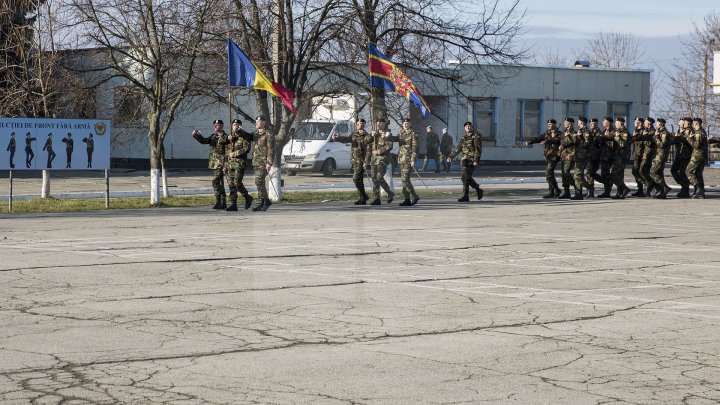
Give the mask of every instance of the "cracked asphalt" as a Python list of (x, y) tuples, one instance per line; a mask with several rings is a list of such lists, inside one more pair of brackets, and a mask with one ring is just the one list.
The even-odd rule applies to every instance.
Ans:
[(124, 403), (232, 404), (243, 403), (385, 404), (506, 402), (588, 404), (611, 403), (715, 403), (720, 402), (720, 263), (716, 253), (719, 222), (715, 199), (659, 201), (648, 199), (569, 201), (543, 201), (534, 190), (461, 204), (445, 199), (425, 199), (414, 207), (355, 207), (346, 203), (276, 204), (266, 213), (228, 213), (199, 208), (113, 211), (70, 214), (17, 214), (0, 216), (0, 402), (49, 404)]

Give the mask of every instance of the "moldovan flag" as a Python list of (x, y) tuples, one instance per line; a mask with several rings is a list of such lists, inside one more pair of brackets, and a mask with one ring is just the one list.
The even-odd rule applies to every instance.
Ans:
[(370, 74), (371, 82), (371, 87), (382, 88), (401, 94), (414, 103), (421, 111), (424, 118), (428, 118), (430, 110), (427, 103), (420, 92), (406, 75), (401, 71), (373, 44), (368, 44)]
[(228, 85), (231, 87), (244, 87), (253, 89), (266, 91), (275, 96), (280, 98), (293, 114), (298, 114), (293, 104), (295, 93), (278, 83), (269, 80), (255, 65), (246, 54), (242, 51), (238, 45), (228, 38)]

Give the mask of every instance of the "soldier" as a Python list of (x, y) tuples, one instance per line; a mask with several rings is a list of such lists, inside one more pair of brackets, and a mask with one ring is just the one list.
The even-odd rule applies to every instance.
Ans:
[(252, 135), (241, 128), (241, 122), (238, 118), (232, 121), (231, 134), (228, 135), (225, 152), (227, 159), (227, 163), (226, 168), (229, 180), (229, 189), (230, 205), (226, 207), (226, 211), (238, 211), (237, 205), (238, 191), (244, 198), (244, 208), (247, 209), (251, 206), (253, 198), (249, 194), (243, 183), (243, 179), (247, 162), (247, 155), (251, 147)]
[(598, 173), (602, 151), (604, 144), (602, 137), (603, 133), (598, 127), (598, 118), (591, 118), (589, 125), (590, 134), (592, 141), (588, 149), (587, 172), (586, 180), (588, 184), (588, 192), (587, 197), (591, 198), (595, 198), (594, 191), (595, 190), (594, 183), (596, 181), (600, 183), (603, 182), (602, 178)]
[(611, 173), (611, 168), (613, 163), (615, 151), (614, 150), (614, 137), (615, 133), (612, 127), (613, 123), (613, 118), (605, 116), (603, 122), (603, 132), (598, 138), (602, 145), (599, 149), (600, 151), (600, 178), (604, 188), (604, 192), (597, 197), (600, 198), (610, 198), (611, 194), (612, 186), (614, 183)]
[(590, 186), (586, 178), (586, 169), (594, 140), (590, 131), (586, 126), (588, 121), (586, 117), (579, 117), (578, 122), (578, 129), (574, 136), (574, 142), (575, 152), (574, 163), (575, 167), (574, 172), (574, 179), (575, 195), (570, 199), (577, 200), (583, 200), (583, 187), (589, 190)]
[(359, 199), (353, 204), (358, 205), (365, 205), (368, 199), (364, 185), (365, 169), (365, 157), (368, 151), (371, 137), (369, 133), (365, 130), (366, 120), (360, 119), (356, 124), (356, 131), (349, 136), (343, 136), (333, 135), (332, 140), (344, 143), (351, 143), (351, 159), (353, 171), (353, 182), (359, 194)]
[(87, 137), (82, 139), (82, 142), (86, 143), (87, 163), (87, 168), (92, 168), (92, 159), (94, 148), (94, 144), (93, 135), (91, 132)]
[(561, 137), (561, 133), (556, 126), (556, 119), (549, 119), (547, 122), (547, 130), (538, 137), (526, 141), (527, 146), (537, 143), (544, 144), (544, 154), (546, 162), (545, 174), (549, 192), (541, 198), (547, 199), (557, 197), (561, 195), (555, 176), (555, 171), (559, 158), (559, 150)]
[(615, 127), (616, 129), (613, 135), (613, 148), (614, 154), (610, 174), (617, 189), (617, 193), (612, 199), (624, 199), (629, 191), (629, 189), (624, 182), (624, 171), (628, 153), (627, 153), (629, 145), (629, 134), (625, 126), (625, 119), (621, 117), (617, 117), (615, 123)]
[(26, 167), (30, 169), (32, 165), (32, 161), (34, 157), (34, 153), (32, 147), (32, 141), (34, 141), (37, 139), (35, 137), (31, 137), (31, 133), (27, 131), (25, 141), (26, 163)]
[(574, 167), (575, 159), (575, 141), (574, 118), (567, 117), (564, 121), (564, 131), (561, 137), (560, 154), (560, 158), (562, 162), (562, 183), (564, 191), (562, 195), (557, 197), (561, 199), (570, 199), (571, 197), (569, 189), (570, 185), (574, 184), (574, 180), (572, 171)]
[(691, 134), (687, 139), (692, 148), (691, 156), (686, 171), (687, 177), (694, 188), (694, 192), (691, 198), (705, 199), (705, 194), (703, 172), (705, 167), (708, 142), (707, 134), (702, 126), (703, 120), (699, 118), (693, 118), (693, 130)]
[(636, 181), (637, 187), (637, 191), (631, 195), (634, 196), (644, 196), (644, 187), (643, 179), (640, 172), (640, 168), (644, 153), (645, 145), (643, 141), (635, 140), (643, 135), (644, 129), (644, 118), (636, 117), (634, 121), (634, 129), (631, 140), (633, 147), (633, 160), (632, 173)]
[(423, 172), (427, 171), (428, 164), (431, 159), (435, 161), (435, 173), (440, 173), (440, 168), (438, 159), (439, 157), (439, 148), (440, 140), (437, 134), (432, 130), (432, 126), (428, 125), (426, 128), (427, 133), (426, 138), (426, 151), (425, 155), (424, 162), (422, 169)]
[(10, 152), (9, 162), (10, 166), (11, 169), (15, 167), (14, 162), (14, 156), (16, 149), (16, 145), (15, 132), (12, 132), (11, 135), (6, 151)]
[(675, 147), (675, 154), (671, 168), (671, 173), (675, 181), (682, 188), (676, 196), (678, 198), (690, 198), (689, 190), (690, 182), (686, 174), (686, 170), (689, 163), (692, 152), (692, 148), (688, 142), (691, 132), (692, 118), (684, 117), (679, 122), (679, 127), (677, 132), (673, 138), (672, 142)]
[(373, 189), (374, 199), (369, 205), (380, 205), (380, 187), (388, 194), (387, 202), (388, 204), (392, 202), (395, 194), (390, 190), (389, 186), (384, 178), (390, 158), (390, 152), (393, 146), (393, 138), (391, 133), (387, 128), (387, 121), (383, 118), (377, 119), (377, 129), (371, 133), (370, 144), (366, 152), (365, 163), (366, 167), (370, 165), (373, 184)]
[[(407, 117), (402, 124), (403, 128), (398, 134), (397, 139), (399, 146), (399, 164), (401, 168), (401, 182), (404, 201), (399, 204), (401, 206), (411, 206), (416, 204), (420, 199), (415, 190), (411, 182), (410, 177), (413, 170), (417, 158), (418, 146), (418, 139), (417, 135), (410, 127), (410, 121)], [(432, 128), (428, 127), (429, 131)]]
[(666, 120), (662, 118), (657, 118), (657, 127), (654, 136), (654, 142), (655, 154), (650, 171), (650, 175), (657, 193), (653, 198), (663, 199), (667, 199), (667, 192), (671, 191), (670, 187), (668, 187), (664, 179), (664, 168), (668, 157), (672, 139), (672, 135), (667, 130), (665, 126)]
[(52, 144), (52, 134), (51, 132), (48, 136), (43, 148), (43, 151), (47, 151), (47, 168), (52, 168), (52, 163), (53, 161), (56, 156), (56, 154), (53, 149)]
[(72, 155), (74, 147), (74, 142), (72, 138), (72, 134), (68, 133), (66, 137), (61, 140), (62, 142), (66, 144), (66, 168), (71, 168)]
[(456, 148), (447, 159), (447, 162), (450, 163), (454, 157), (461, 153), (463, 157), (461, 161), (461, 176), (463, 187), (463, 195), (457, 202), (469, 202), (469, 187), (473, 187), (476, 191), (478, 200), (482, 199), (484, 193), (477, 182), (473, 178), (473, 172), (479, 161), (482, 153), (481, 134), (473, 130), (473, 124), (469, 121), (464, 124), (465, 133), (463, 138), (461, 138)]
[(452, 153), (453, 145), (453, 139), (448, 133), (447, 128), (443, 128), (443, 133), (440, 144), (441, 160), (444, 167), (445, 172), (449, 173), (451, 166), (451, 164), (446, 161), (447, 157)]
[(647, 117), (644, 122), (643, 139), (644, 137), (643, 145), (644, 143), (642, 158), (640, 165), (640, 174), (645, 190), (645, 197), (650, 197), (652, 190), (654, 187), (654, 182), (650, 174), (651, 167), (656, 153), (656, 145), (654, 141), (655, 137), (655, 129), (654, 127), (655, 121), (652, 117)]
[(225, 146), (227, 142), (227, 135), (223, 129), (224, 124), (223, 121), (218, 119), (213, 121), (214, 133), (208, 137), (204, 137), (201, 132), (195, 129), (192, 132), (192, 137), (200, 143), (210, 145), (208, 168), (213, 171), (212, 185), (216, 201), (212, 209), (223, 209), (227, 208), (226, 200), (226, 196), (223, 178), (225, 163)]
[(253, 141), (255, 141), (255, 148), (253, 154), (253, 165), (255, 173), (255, 183), (260, 201), (252, 210), (255, 211), (266, 211), (272, 203), (268, 197), (266, 185), (266, 179), (270, 169), (272, 168), (274, 156), (273, 143), (274, 136), (266, 127), (266, 118), (263, 116), (257, 116), (255, 122), (256, 130), (253, 134)]

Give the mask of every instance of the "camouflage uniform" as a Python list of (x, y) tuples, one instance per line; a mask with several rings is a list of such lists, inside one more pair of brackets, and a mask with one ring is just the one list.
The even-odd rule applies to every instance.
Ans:
[(574, 178), (572, 171), (574, 167), (575, 159), (575, 129), (571, 126), (564, 131), (561, 137), (561, 144), (560, 155), (562, 163), (562, 185), (565, 193), (559, 198), (570, 198), (569, 189), (570, 185), (574, 183)]
[(364, 204), (368, 198), (364, 186), (365, 169), (364, 166), (365, 158), (368, 151), (371, 138), (370, 134), (364, 130), (359, 130), (354, 132), (351, 136), (340, 136), (336, 138), (336, 141), (344, 143), (351, 143), (351, 159), (353, 170), (353, 176), (352, 178), (360, 196), (360, 200), (358, 200), (357, 204)]
[(226, 195), (224, 185), (223, 178), (225, 162), (225, 146), (227, 142), (227, 136), (224, 130), (219, 130), (208, 137), (204, 137), (199, 132), (192, 135), (199, 143), (210, 145), (210, 150), (208, 164), (208, 168), (213, 171), (213, 177), (212, 184), (215, 197), (224, 199)]
[(686, 174), (686, 170), (690, 161), (692, 152), (692, 148), (688, 141), (692, 131), (689, 127), (684, 129), (678, 129), (677, 134), (673, 138), (672, 142), (675, 147), (675, 154), (671, 168), (671, 173), (676, 183), (681, 186), (681, 190), (677, 196), (681, 198), (690, 196), (689, 191), (690, 181)]
[(643, 146), (643, 152), (639, 170), (642, 181), (647, 195), (649, 195), (651, 186), (654, 184), (653, 180), (650, 174), (652, 164), (656, 151), (656, 146), (654, 141), (655, 133), (655, 129), (651, 127), (645, 129), (643, 132), (644, 137)]
[(706, 161), (706, 155), (708, 144), (708, 138), (704, 129), (701, 127), (697, 130), (693, 130), (691, 134), (688, 138), (688, 141), (692, 148), (692, 152), (689, 163), (686, 170), (687, 177), (696, 190), (692, 197), (700, 198), (704, 198), (704, 182), (703, 173)]
[(240, 129), (235, 131), (232, 137), (232, 141), (226, 143), (227, 168), (229, 184), (229, 194), (231, 201), (231, 205), (228, 210), (233, 210), (237, 208), (237, 199), (238, 191), (245, 199), (245, 209), (249, 208), (252, 198), (243, 184), (243, 180), (247, 163), (247, 155), (251, 148), (252, 134)]
[(429, 162), (431, 159), (435, 161), (435, 173), (440, 173), (440, 167), (438, 159), (439, 157), (439, 145), (440, 141), (438, 136), (435, 132), (431, 132), (426, 134), (426, 151), (423, 165), (422, 170), (426, 172)]
[(463, 186), (463, 197), (459, 200), (464, 201), (468, 201), (469, 186), (475, 189), (480, 200), (484, 194), (478, 183), (473, 178), (473, 173), (476, 165), (479, 161), (482, 153), (481, 135), (478, 130), (464, 135), (460, 140), (454, 151), (450, 154), (449, 158), (452, 159), (459, 154), (463, 155), (461, 162), (461, 178)]
[(419, 198), (411, 182), (410, 177), (417, 158), (418, 148), (418, 137), (412, 129), (402, 129), (397, 136), (397, 140), (399, 144), (399, 150), (398, 161), (401, 168), (401, 180), (403, 196), (405, 201), (403, 203), (407, 205), (412, 197), (413, 206)]
[(651, 178), (659, 194), (659, 198), (665, 198), (669, 188), (665, 182), (663, 173), (668, 156), (672, 139), (672, 136), (663, 125), (655, 131), (654, 137), (655, 153), (650, 171)]
[(451, 167), (451, 163), (447, 163), (447, 159), (452, 152), (453, 146), (453, 138), (448, 134), (446, 133), (442, 135), (440, 144), (441, 160), (445, 171), (448, 173)]
[(642, 128), (635, 128), (631, 138), (631, 142), (633, 146), (633, 158), (632, 173), (635, 179), (638, 190), (632, 195), (637, 196), (643, 194), (643, 190), (644, 182), (641, 173), (641, 166), (645, 148), (645, 143), (642, 141), (636, 141), (635, 139), (643, 135), (644, 129)]
[(272, 165), (274, 156), (273, 145), (273, 136), (267, 129), (263, 129), (261, 133), (260, 130), (255, 131), (252, 138), (255, 143), (252, 162), (255, 174), (255, 184), (257, 188), (258, 196), (265, 203), (269, 202), (268, 194), (266, 186), (266, 178), (268, 174), (267, 166), (268, 164)]
[(610, 198), (611, 189), (614, 182), (611, 172), (613, 163), (615, 158), (614, 132), (610, 127), (600, 134), (597, 138), (600, 144), (599, 148), (600, 178), (601, 183), (604, 185), (604, 192), (597, 197), (604, 198)]
[(582, 199), (582, 187), (589, 188), (589, 184), (586, 178), (586, 169), (594, 140), (590, 130), (586, 127), (581, 128), (580, 127), (574, 137), (575, 153), (575, 158), (574, 183), (576, 194), (574, 198), (577, 199)]
[(538, 137), (529, 140), (527, 144), (531, 145), (537, 143), (544, 143), (544, 156), (546, 160), (545, 174), (547, 183), (548, 183), (549, 194), (545, 197), (550, 198), (554, 196), (557, 197), (561, 194), (555, 176), (555, 172), (559, 159), (559, 150), (561, 138), (561, 133), (555, 126), (552, 130), (548, 130)]
[(614, 152), (610, 175), (611, 175), (614, 184), (616, 185), (618, 192), (615, 198), (623, 198), (627, 191), (627, 187), (624, 182), (624, 173), (626, 161), (628, 155), (629, 139), (629, 134), (625, 126), (622, 127), (614, 132), (613, 143), (613, 148)]
[(589, 185), (589, 188), (594, 189), (594, 182), (596, 181), (602, 183), (603, 179), (598, 173), (600, 166), (601, 156), (604, 145), (602, 138), (603, 132), (597, 127), (589, 130), (592, 141), (588, 150), (588, 156), (587, 175), (586, 180)]
[(380, 201), (380, 188), (382, 187), (388, 195), (388, 204), (394, 199), (394, 194), (390, 189), (384, 177), (390, 160), (390, 152), (393, 146), (393, 137), (390, 131), (386, 130), (381, 135), (380, 131), (374, 131), (370, 136), (370, 143), (369, 148), (367, 148), (365, 161), (367, 165), (371, 165), (371, 174), (373, 182), (373, 187), (374, 201), (370, 204), (379, 205)]

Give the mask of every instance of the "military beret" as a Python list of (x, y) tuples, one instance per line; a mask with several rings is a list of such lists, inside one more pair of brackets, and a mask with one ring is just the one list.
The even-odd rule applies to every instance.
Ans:
[(466, 121), (463, 125), (463, 127), (468, 125), (472, 126), (472, 123), (470, 121)]
[(590, 121), (590, 122), (597, 123), (600, 121), (596, 118), (592, 118)]
[(690, 117), (686, 117), (682, 120), (689, 122), (687, 123), (692, 123), (693, 121), (694, 120)]
[(358, 120), (359, 123), (366, 123), (366, 121), (365, 120), (361, 118), (361, 119)]
[(266, 121), (266, 117), (261, 115), (260, 115), (256, 117), (255, 120)]
[(386, 119), (382, 118), (380, 118), (376, 120), (378, 121), (376, 122), (381, 123), (387, 123)]
[(409, 118), (405, 118), (402, 120), (403, 123), (408, 122), (406, 123), (410, 123), (410, 119)]
[(586, 117), (579, 117), (578, 120), (580, 122), (587, 123), (587, 121), (588, 121)]
[(224, 124), (222, 120), (218, 119), (217, 119), (213, 121), (213, 125), (218, 125), (218, 124), (222, 125)]
[(547, 123), (555, 124), (557, 123), (555, 119), (551, 119), (547, 120)]
[(565, 120), (567, 122), (574, 123), (574, 119), (570, 117), (566, 117)]
[(654, 121), (656, 120), (650, 117), (646, 118), (645, 121), (652, 123), (656, 122)]
[(612, 117), (606, 116), (605, 118), (604, 116), (604, 121), (612, 122), (613, 121)]
[(658, 118), (657, 121), (659, 123), (666, 124), (666, 120), (662, 118)]
[(427, 127), (426, 125), (426, 129), (432, 129), (432, 125), (428, 125)]
[(234, 119), (232, 122), (232, 124), (236, 124), (240, 125), (242, 124), (241, 120), (237, 119)]
[(640, 117), (635, 117), (634, 121), (638, 121), (643, 122), (644, 120), (644, 118)]
[(698, 122), (696, 123), (702, 124), (703, 122), (702, 118), (693, 118), (692, 121), (694, 122)]
[(617, 121), (623, 123), (625, 123), (625, 118), (621, 117), (617, 117), (616, 120)]

